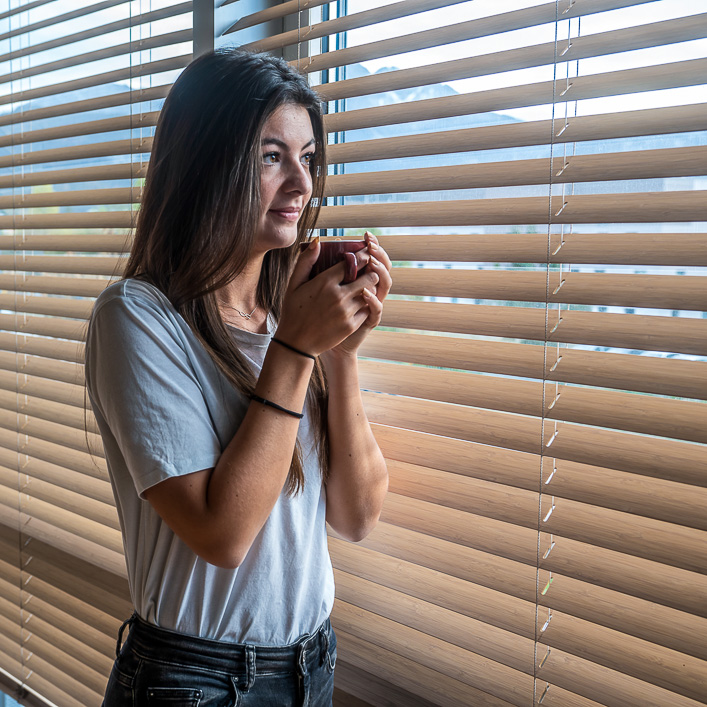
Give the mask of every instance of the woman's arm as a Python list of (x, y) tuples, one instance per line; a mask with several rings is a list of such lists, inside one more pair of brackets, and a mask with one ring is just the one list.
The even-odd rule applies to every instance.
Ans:
[(388, 486), (388, 474), (385, 461), (374, 437), (364, 410), (359, 385), (357, 360), (355, 355), (332, 355), (327, 357), (326, 372), (329, 390), (328, 426), (329, 444), (329, 475), (326, 485), (327, 506), (326, 519), (333, 529), (346, 539), (356, 542), (362, 540), (377, 523)]
[(378, 275), (378, 284), (372, 291), (364, 290), (363, 299), (370, 314), (360, 328), (340, 344), (322, 355), (329, 388), (328, 428), (329, 440), (329, 477), (326, 484), (327, 504), (326, 520), (335, 531), (350, 541), (360, 541), (371, 531), (378, 521), (388, 486), (388, 473), (384, 458), (378, 446), (365, 413), (359, 385), (357, 351), (372, 329), (380, 323), (383, 303), (392, 285), (390, 260), (373, 235), (366, 233), (366, 239), (371, 257), (367, 270)]
[[(197, 554), (212, 564), (232, 568), (240, 565), (275, 504), (286, 480), (295, 446), (299, 422), (296, 417), (252, 401), (243, 421), (213, 468), (165, 480), (146, 490), (144, 496), (173, 531)], [(289, 287), (277, 336), (296, 348), (315, 355), (328, 350), (358, 330), (369, 315), (368, 308), (361, 306), (361, 291), (365, 286), (374, 287), (380, 277), (373, 271), (364, 275), (355, 284), (339, 287), (343, 272), (324, 273), (308, 283), (306, 278), (319, 250), (316, 246), (300, 259)], [(255, 394), (296, 412), (302, 411), (313, 364), (313, 360), (273, 343), (268, 349), (255, 390)]]
[[(144, 496), (173, 531), (198, 555), (210, 563), (223, 567), (234, 568), (240, 565), (279, 497), (289, 470), (299, 426), (299, 419), (256, 402), (251, 402), (244, 419), (214, 468), (168, 479), (146, 490)], [(302, 411), (312, 368), (312, 361), (274, 344), (269, 347), (255, 391), (257, 395), (296, 412)]]

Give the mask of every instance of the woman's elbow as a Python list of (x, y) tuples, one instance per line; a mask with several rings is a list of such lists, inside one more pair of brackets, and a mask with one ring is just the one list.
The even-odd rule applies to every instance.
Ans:
[(215, 555), (211, 557), (203, 557), (208, 563), (220, 568), (228, 570), (237, 570), (243, 562), (243, 557), (236, 555)]
[(365, 526), (359, 527), (353, 530), (346, 538), (349, 542), (357, 543), (362, 541), (368, 536), (375, 526), (375, 524), (369, 526)]
[(348, 518), (345, 523), (328, 520), (330, 525), (340, 537), (350, 542), (358, 543), (365, 539), (374, 529), (379, 519), (380, 512), (376, 512), (375, 514), (363, 515)]
[(235, 543), (213, 542), (195, 547), (191, 547), (192, 551), (203, 560), (210, 564), (223, 569), (234, 570), (238, 569), (245, 559), (248, 549), (244, 549)]

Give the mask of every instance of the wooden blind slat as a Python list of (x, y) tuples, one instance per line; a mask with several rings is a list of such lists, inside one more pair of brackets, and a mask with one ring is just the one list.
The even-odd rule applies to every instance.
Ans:
[(539, 382), (500, 378), (493, 376), (481, 376), (465, 372), (379, 362), (361, 362), (361, 384), (364, 389), (395, 395), (402, 395), (425, 400), (432, 400), (485, 409), (506, 411), (528, 416), (571, 422), (668, 437), (696, 442), (707, 443), (707, 411), (702, 403), (657, 398), (647, 399), (643, 395), (581, 388), (564, 385), (543, 384)]
[(24, 25), (6, 32), (0, 33), (0, 41), (8, 39), (26, 33), (34, 32), (64, 22), (83, 17), (87, 15), (117, 6), (124, 3), (124, 0), (104, 0), (101, 2), (95, 3), (75, 10), (50, 17), (39, 21)]
[[(285, 32), (267, 37), (242, 45), (246, 49), (261, 51), (269, 51), (290, 45), (308, 41), (328, 35), (334, 34), (387, 21), (411, 16), (426, 11), (458, 4), (466, 0), (400, 0), (400, 1), (356, 13), (348, 14), (307, 27)], [(225, 33), (237, 30), (235, 25)]]
[(331, 619), (344, 631), (358, 636), (427, 667), (440, 671), (445, 675), (491, 695), (503, 699), (519, 707), (523, 704), (523, 696), (532, 693), (532, 677), (475, 655), (464, 649), (381, 616), (373, 614), (336, 599)]
[(0, 96), (0, 105), (22, 101), (29, 101), (35, 99), (88, 88), (132, 79), (139, 76), (144, 76), (182, 69), (191, 61), (193, 55), (187, 54), (179, 56), (115, 70), (54, 85), (21, 91), (4, 96)]
[[(62, 184), (85, 181), (118, 180), (128, 180), (144, 178), (147, 170), (147, 162), (136, 161), (131, 163), (108, 165), (103, 166), (32, 172), (28, 171), (22, 174), (0, 177), (0, 188), (15, 188), (54, 184)], [(0, 238), (8, 239), (8, 235)]]
[[(400, 123), (490, 112), (553, 103), (556, 87), (553, 81), (539, 83), (402, 103), (366, 108), (327, 115), (325, 122), (328, 133), (376, 127)], [(572, 82), (562, 100), (571, 101), (703, 84), (707, 60), (696, 59), (685, 61), (577, 77)]]
[[(117, 518), (114, 513), (108, 517), (111, 521), (101, 520), (97, 521), (90, 517), (90, 510), (84, 515), (72, 511), (57, 503), (61, 495), (56, 493), (49, 502), (29, 492), (29, 488), (23, 489), (19, 494), (17, 489), (0, 482), (0, 503), (14, 511), (20, 511), (20, 522), (24, 523), (31, 519), (33, 525), (38, 520), (61, 531), (80, 537), (90, 538), (92, 542), (122, 556), (123, 548), (119, 525), (114, 522)], [(8, 471), (12, 475), (12, 470), (3, 469), (3, 477)]]
[(326, 150), (329, 163), (348, 163), (494, 149), (544, 145), (551, 139), (554, 144), (560, 145), (568, 143), (663, 134), (666, 124), (670, 124), (671, 132), (678, 133), (707, 129), (707, 104), (697, 103), (673, 108), (659, 108), (567, 118), (559, 127), (552, 121), (524, 121), (516, 123), (473, 127), (418, 134), (354, 141), (329, 145)]
[[(649, 351), (674, 352), (704, 356), (707, 352), (707, 329), (704, 320), (662, 316), (605, 313), (563, 309), (559, 314), (556, 309), (548, 327), (548, 341), (558, 343), (583, 344)], [(544, 308), (510, 307), (388, 300), (382, 319), (382, 326), (408, 329), (437, 331), (544, 341), (546, 332), (546, 314)]]
[[(18, 333), (0, 332), (0, 350), (23, 354), (40, 356), (75, 363), (83, 364), (84, 350), (83, 344), (79, 343), (35, 336), (27, 336)], [(25, 359), (16, 357), (13, 369), (17, 372), (21, 371), (26, 374), (25, 364), (29, 362)], [(10, 357), (3, 355), (2, 365), (5, 369), (12, 365)], [(19, 381), (15, 375), (15, 386), (25, 387), (27, 381)], [(77, 400), (72, 392), (71, 400)], [(76, 374), (76, 369), (72, 367), (73, 372), (72, 376)], [(81, 407), (83, 403), (73, 402)], [(64, 370), (71, 370), (67, 366)]]
[[(184, 14), (191, 11), (193, 3), (190, 1), (160, 8), (146, 13), (122, 19), (61, 37), (43, 42), (29, 42), (22, 48), (13, 48), (5, 54), (0, 55), (0, 62), (19, 59), (19, 58), (65, 46), (84, 40), (122, 30)], [(17, 116), (12, 116), (13, 120)]]
[(700, 486), (707, 486), (704, 445), (620, 432), (598, 428), (587, 428), (572, 423), (558, 422), (541, 429), (541, 420), (520, 415), (472, 408), (463, 406), (370, 392), (364, 392), (363, 397), (366, 410), (372, 421), (381, 424), (417, 430), (432, 434), (538, 454), (545, 447), (556, 458), (662, 478)]
[[(33, 151), (28, 151), (20, 155), (14, 154), (0, 159), (0, 168), (34, 164), (41, 164), (50, 162), (118, 155), (147, 153), (151, 150), (152, 138), (148, 136), (131, 139), (112, 141), (97, 142), (84, 145), (69, 147), (64, 147)], [(71, 194), (52, 193), (48, 194), (29, 194), (24, 197), (27, 201), (25, 205), (30, 206), (34, 200), (36, 206), (53, 205), (52, 199), (71, 198)], [(22, 199), (21, 194), (13, 197), (3, 197), (6, 204), (5, 208), (19, 208), (19, 205), (12, 207), (13, 199)], [(50, 200), (42, 203), (42, 197)]]
[[(110, 513), (114, 514), (114, 499), (109, 481), (103, 479), (93, 478), (73, 469), (52, 464), (37, 458), (29, 458), (20, 453), (19, 458), (22, 465), (22, 473), (36, 481), (45, 482), (56, 489), (63, 489), (81, 496), (89, 501), (94, 500), (100, 503), (95, 509), (110, 506)], [(16, 448), (20, 445), (15, 445), (15, 451), (0, 446), (0, 463), (9, 469), (18, 466), (18, 452)], [(17, 487), (17, 470), (15, 470), (15, 484)]]
[[(331, 101), (443, 82), (493, 74), (550, 64), (554, 63), (556, 47), (554, 41), (547, 43), (454, 60), (367, 76), (336, 81), (319, 87), (318, 92), (326, 100)], [(702, 26), (706, 19), (703, 14), (574, 38), (567, 50), (562, 55), (562, 61), (573, 61), (614, 53), (619, 46), (623, 52), (703, 38), (704, 33)], [(382, 40), (376, 44), (381, 48), (386, 47), (389, 40)]]
[[(524, 197), (520, 198), (460, 200), (333, 206), (323, 206), (318, 226), (329, 228), (354, 228), (361, 223), (367, 223), (371, 227), (510, 225), (547, 224), (549, 219), (547, 197)], [(652, 223), (664, 221), (696, 221), (707, 220), (707, 199), (702, 191), (687, 191), (655, 192), (620, 194), (568, 195), (561, 199), (556, 197), (551, 205), (552, 223), (556, 225), (565, 224), (598, 223), (609, 221), (616, 223)]]
[(85, 340), (86, 326), (86, 321), (56, 317), (37, 317), (13, 314), (0, 314), (0, 328), (6, 331), (16, 331), (24, 333), (81, 341)]
[(83, 297), (97, 297), (110, 281), (91, 278), (73, 278), (30, 275), (21, 274), (21, 271), (14, 275), (0, 275), (0, 289), (7, 291), (14, 291), (20, 293), (30, 292), (47, 294)]
[(129, 106), (135, 103), (159, 100), (165, 98), (172, 84), (165, 84), (144, 89), (134, 90), (127, 92), (116, 93), (98, 97), (43, 107), (24, 110), (21, 114), (12, 112), (8, 114), (0, 116), (0, 126), (7, 126), (15, 124), (18, 120), (24, 123), (73, 114), (98, 110), (112, 107)]
[(513, 168), (509, 169), (509, 161), (489, 163), (458, 165), (338, 175), (328, 177), (325, 195), (335, 196), (485, 188), (554, 183), (565, 183), (658, 178), (702, 175), (707, 158), (707, 148), (687, 147), (679, 148), (557, 157), (550, 159), (516, 160), (512, 162)]
[[(704, 659), (707, 654), (699, 629), (707, 627), (707, 619), (623, 593), (612, 589), (554, 572), (548, 591), (538, 596), (538, 604), (613, 629)], [(390, 564), (399, 559), (500, 592), (512, 595), (535, 604), (536, 577), (534, 568), (503, 558), (495, 557), (463, 545), (420, 532), (383, 522), (360, 544), (364, 547), (384, 555)], [(539, 573), (540, 588), (547, 586), (551, 575), (542, 568)]]
[(60, 442), (51, 442), (38, 437), (34, 437), (30, 434), (18, 436), (17, 431), (6, 427), (0, 427), (0, 446), (16, 454), (31, 456), (63, 468), (71, 469), (90, 477), (107, 481), (108, 475), (105, 463), (102, 457), (103, 451), (102, 447), (91, 449), (91, 453), (70, 448)]
[(632, 233), (610, 234), (573, 232), (560, 234), (525, 234), (424, 235), (380, 235), (379, 240), (393, 261), (447, 261), (494, 263), (508, 262), (539, 263), (595, 264), (599, 252), (603, 264), (702, 266), (707, 265), (707, 233)]
[(11, 235), (0, 235), (0, 250), (30, 250), (93, 252), (102, 252), (123, 253), (130, 250), (131, 237), (127, 234), (122, 235), (116, 234), (96, 234), (92, 235), (51, 233), (47, 234), (29, 234), (22, 233)]
[[(437, 436), (417, 431), (374, 424), (373, 429), (378, 443), (391, 464), (407, 463), (435, 470), (448, 472), (507, 487), (509, 495), (513, 496), (513, 487), (537, 493), (538, 486), (552, 476), (545, 489), (556, 497), (569, 499), (707, 531), (707, 518), (703, 512), (707, 499), (707, 489), (658, 478), (638, 475), (618, 470), (554, 458), (545, 459), (543, 465), (538, 455)], [(543, 467), (543, 479), (539, 478)]]
[(17, 135), (11, 135), (0, 137), (0, 147), (5, 147), (22, 144), (27, 144), (71, 137), (81, 137), (89, 135), (119, 131), (152, 128), (156, 125), (159, 111), (149, 112), (90, 121), (84, 121), (73, 124), (27, 131)]
[[(404, 34), (398, 37), (327, 52), (305, 60), (301, 64), (306, 71), (320, 71), (326, 69), (416, 50), (439, 46), (460, 41), (479, 38), (556, 21), (556, 4), (546, 3), (539, 6), (503, 13), (433, 29)], [(562, 17), (567, 20), (598, 12), (641, 4), (648, 0), (596, 0), (592, 4), (579, 5), (575, 3), (564, 8)]]
[[(555, 509), (549, 519), (543, 523), (543, 531), (552, 533), (555, 538), (566, 538), (699, 573), (707, 567), (707, 551), (704, 531), (674, 525), (571, 500), (556, 498)], [(390, 492), (528, 528), (536, 528), (539, 502), (535, 493), (399, 462), (389, 462)]]
[(485, 271), (459, 268), (443, 269), (396, 268), (393, 272), (393, 294), (515, 301), (654, 308), (680, 310), (707, 310), (707, 289), (700, 277), (688, 277), (676, 275), (649, 275), (637, 274), (623, 275), (569, 272), (558, 270), (546, 272)]
[[(3, 82), (7, 82), (39, 75), (79, 65), (85, 65), (94, 62), (140, 51), (145, 51), (191, 41), (193, 33), (192, 28), (178, 31), (161, 34), (99, 49), (93, 51), (75, 55), (10, 72), (2, 76)], [(21, 140), (22, 136), (18, 134), (17, 138)]]
[[(352, 665), (382, 677), (394, 685), (413, 690), (415, 695), (432, 701), (441, 707), (457, 707), (462, 704), (472, 707), (509, 707), (513, 704), (482, 691), (452, 677), (429, 668), (401, 655), (395, 650), (386, 650), (364, 638), (358, 637), (339, 627), (337, 631), (339, 654), (343, 654)], [(389, 695), (382, 693), (377, 697), (384, 700)], [(587, 704), (577, 707), (595, 707)]]
[(481, 340), (468, 338), (375, 330), (361, 348), (361, 355), (373, 358), (427, 365), (433, 360), (435, 365), (442, 368), (461, 369), (529, 378), (544, 378), (551, 382), (579, 384), (689, 398), (707, 399), (707, 364), (703, 362), (661, 358), (639, 355), (589, 351), (551, 345), (547, 352), (544, 346)]

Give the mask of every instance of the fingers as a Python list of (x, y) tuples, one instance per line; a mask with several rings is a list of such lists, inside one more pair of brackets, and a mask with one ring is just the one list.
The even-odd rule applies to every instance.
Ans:
[(312, 268), (318, 257), (320, 250), (319, 238), (317, 235), (310, 243), (300, 254), (293, 270), (288, 286), (288, 291), (294, 290), (308, 280)]
[(379, 324), (382, 316), (383, 306), (382, 301), (376, 293), (365, 287), (362, 294), (364, 302), (368, 307), (369, 311), (369, 315), (365, 321), (366, 326), (373, 328)]
[(389, 270), (382, 261), (378, 259), (377, 255), (371, 257), (368, 264), (368, 273), (378, 276), (377, 287), (375, 293), (378, 299), (382, 302), (388, 294), (392, 286), (392, 278)]
[(352, 282), (356, 279), (358, 270), (358, 260), (355, 253), (350, 252), (345, 252), (345, 274), (343, 282), (347, 283)]
[(379, 277), (379, 285), (376, 292), (378, 299), (382, 302), (389, 293), (392, 286), (392, 263), (387, 253), (380, 245), (376, 236), (367, 231), (364, 236), (367, 244), (367, 249), (371, 257), (367, 267), (368, 271), (376, 273)]
[(376, 236), (367, 231), (364, 235), (364, 238), (367, 244), (367, 249), (370, 255), (381, 261), (389, 272), (392, 268), (392, 264), (389, 257), (385, 251), (381, 246)]
[(353, 282), (359, 275), (360, 271), (366, 267), (370, 259), (370, 255), (367, 249), (364, 248), (354, 252), (348, 252), (345, 254), (346, 258), (346, 275), (343, 282), (348, 283)]

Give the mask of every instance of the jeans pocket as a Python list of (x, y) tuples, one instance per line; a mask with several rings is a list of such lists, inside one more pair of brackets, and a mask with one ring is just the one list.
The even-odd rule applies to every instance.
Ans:
[(199, 666), (145, 659), (141, 662), (140, 670), (135, 679), (135, 707), (150, 707), (154, 706), (175, 707), (231, 707), (238, 704), (238, 693), (234, 678), (230, 675), (216, 670), (212, 670)]
[(131, 707), (134, 703), (134, 687), (135, 677), (140, 665), (140, 660), (129, 654), (123, 652), (116, 660), (111, 671), (106, 689), (103, 707)]
[(199, 689), (194, 688), (174, 687), (151, 687), (147, 689), (147, 704), (150, 705), (169, 707), (198, 707), (204, 693)]

